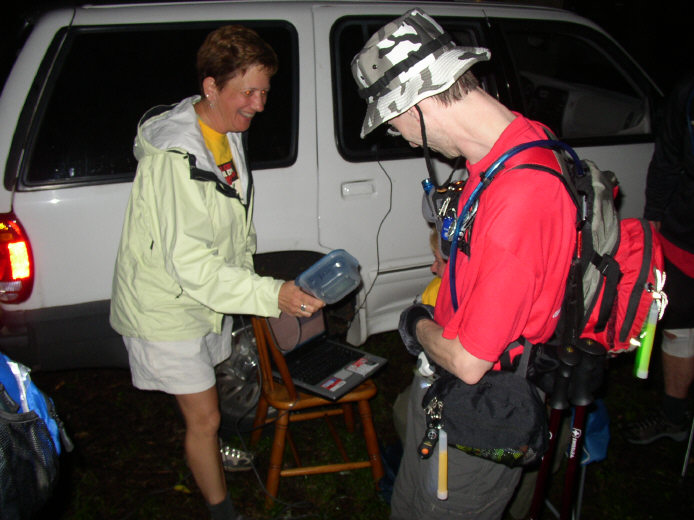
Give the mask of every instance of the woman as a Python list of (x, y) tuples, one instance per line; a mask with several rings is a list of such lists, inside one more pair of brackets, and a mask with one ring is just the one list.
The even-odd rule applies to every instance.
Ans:
[(231, 319), (224, 316), (231, 314), (278, 316), (280, 311), (306, 318), (325, 304), (302, 291), (293, 283), (255, 275), (252, 258), (256, 243), (252, 222), (253, 188), (242, 139), (255, 114), (264, 110), (271, 78), (278, 68), (276, 54), (253, 30), (240, 26), (224, 26), (209, 34), (197, 54), (198, 78), (202, 96), (189, 97), (174, 106), (151, 109), (140, 121), (134, 147), (138, 167), (127, 209), (115, 270), (110, 319), (113, 328), (123, 336), (128, 353), (134, 387), (174, 394), (186, 424), (184, 447), (188, 464), (214, 519), (238, 518), (227, 493), (217, 434), (221, 422), (213, 367), (230, 355)]

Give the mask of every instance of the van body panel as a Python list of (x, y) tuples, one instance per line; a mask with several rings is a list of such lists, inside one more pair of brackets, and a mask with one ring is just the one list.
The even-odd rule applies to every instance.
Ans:
[(17, 216), (26, 228), (32, 246), (37, 274), (33, 293), (27, 301), (17, 305), (17, 309), (36, 309), (109, 299), (117, 249), (124, 215), (132, 183), (118, 183), (103, 185), (16, 193), (14, 204)]
[[(154, 35), (168, 38), (179, 33), (192, 41), (185, 56), (161, 56), (186, 62), (176, 92), (195, 93), (193, 55), (205, 32), (224, 23), (245, 22), (287, 43), (266, 110), (251, 127), (255, 190), (254, 221), (258, 236), (258, 254), (275, 260), (276, 274), (295, 276), (309, 259), (342, 247), (359, 260), (363, 284), (353, 300), (357, 312), (346, 337), (351, 344), (362, 344), (369, 335), (395, 329), (400, 313), (431, 280), (428, 227), (422, 216), (422, 180), (429, 176), (423, 156), (396, 137), (385, 143), (358, 139), (358, 126), (366, 105), (354, 101), (356, 93), (348, 62), (372, 31), (420, 2), (289, 2), (203, 2), (79, 7), (54, 11), (40, 19), (19, 54), (0, 98), (0, 162), (4, 184), (0, 188), (0, 213), (14, 212), (27, 232), (33, 250), (36, 274), (32, 295), (20, 304), (0, 304), (5, 329), (0, 344), (20, 345), (43, 368), (81, 366), (124, 360), (107, 321), (113, 268), (134, 169), (131, 148), (138, 117), (151, 105), (177, 102), (184, 95), (159, 93), (155, 77), (145, 77), (131, 60), (152, 58), (134, 54), (121, 70), (131, 91), (143, 90), (155, 100), (119, 128), (119, 166), (110, 173), (97, 164), (96, 175), (80, 177), (45, 171), (52, 163), (37, 155), (36, 149), (62, 151), (39, 141), (57, 100), (50, 98), (64, 70), (81, 65), (70, 61), (85, 40), (126, 36), (142, 43)], [(617, 173), (622, 188), (621, 216), (642, 216), (646, 172), (653, 148), (651, 130), (658, 89), (617, 43), (591, 22), (564, 11), (547, 8), (459, 2), (429, 2), (423, 7), (458, 37), (492, 49), (492, 60), (481, 69), (482, 86), (512, 109), (527, 114), (548, 114), (553, 130), (575, 147), (579, 155)], [(541, 66), (549, 61), (533, 45), (546, 49), (554, 45), (585, 45), (594, 50), (595, 66), (608, 67), (613, 84), (575, 82)], [(96, 110), (117, 115), (132, 101), (104, 88), (97, 103), (88, 100), (73, 110)], [(437, 182), (465, 176), (464, 165), (432, 155)], [(74, 128), (75, 136), (70, 143), (79, 153), (80, 136)], [(591, 68), (582, 77), (599, 77)], [(271, 121), (287, 123), (278, 131)], [(116, 349), (109, 356), (100, 349)], [(95, 160), (92, 152), (83, 163)]]

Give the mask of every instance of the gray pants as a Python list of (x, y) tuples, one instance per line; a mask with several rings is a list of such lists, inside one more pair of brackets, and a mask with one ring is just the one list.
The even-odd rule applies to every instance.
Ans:
[(407, 416), (406, 437), (403, 456), (395, 484), (391, 502), (391, 520), (418, 520), (450, 518), (476, 520), (496, 520), (501, 518), (521, 476), (521, 468), (513, 468), (481, 458), (468, 455), (449, 446), (448, 453), (448, 500), (439, 500), (436, 495), (438, 472), (438, 462), (436, 452), (430, 459), (421, 460), (417, 453), (417, 448), (423, 437), (426, 428), (424, 411), (421, 406), (422, 399), (426, 391), (426, 381), (416, 374), (411, 389)]

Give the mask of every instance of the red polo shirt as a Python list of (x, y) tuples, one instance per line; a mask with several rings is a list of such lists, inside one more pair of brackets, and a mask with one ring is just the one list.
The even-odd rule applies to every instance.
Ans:
[[(459, 304), (457, 312), (452, 307), (448, 265), (442, 281), (435, 310), (435, 321), (444, 327), (443, 336), (449, 339), (457, 338), (469, 353), (480, 359), (496, 362), (508, 344), (522, 336), (532, 343), (547, 341), (556, 327), (564, 292), (565, 282), (574, 248), (576, 209), (561, 181), (549, 173), (528, 168), (508, 169), (521, 164), (539, 164), (561, 171), (552, 150), (534, 147), (522, 152), (509, 159), (504, 170), (498, 173), (480, 197), (478, 211), (472, 227), (469, 257), (458, 250), (456, 258), (456, 288)], [(507, 150), (518, 144), (546, 138), (542, 125), (519, 115), (502, 134), (489, 153), (477, 163), (467, 165), (470, 176), (461, 197), (459, 211), (479, 181), (480, 174)]]

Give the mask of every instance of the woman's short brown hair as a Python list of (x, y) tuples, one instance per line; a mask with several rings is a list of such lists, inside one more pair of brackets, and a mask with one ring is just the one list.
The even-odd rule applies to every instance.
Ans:
[(206, 77), (213, 77), (218, 88), (222, 88), (228, 80), (239, 74), (245, 74), (247, 70), (253, 66), (258, 65), (266, 69), (272, 77), (278, 69), (278, 60), (275, 52), (254, 30), (240, 25), (227, 25), (219, 28), (209, 34), (199, 49), (197, 55), (197, 62), (198, 84), (202, 95), (204, 95), (202, 83)]

